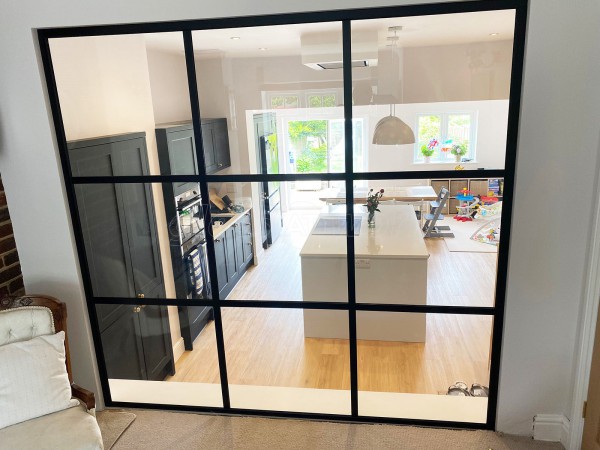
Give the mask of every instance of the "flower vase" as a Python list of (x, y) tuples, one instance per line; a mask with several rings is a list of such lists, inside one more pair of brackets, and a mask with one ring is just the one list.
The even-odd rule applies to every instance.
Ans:
[(368, 221), (367, 219), (368, 224), (368, 228), (375, 228), (376, 224), (375, 217), (375, 211), (368, 213)]
[(455, 155), (455, 161), (458, 163), (460, 163), (462, 158), (462, 155)]

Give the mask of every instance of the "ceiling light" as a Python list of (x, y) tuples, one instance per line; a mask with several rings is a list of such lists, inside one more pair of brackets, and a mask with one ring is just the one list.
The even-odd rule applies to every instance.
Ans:
[(489, 36), (497, 36), (501, 33), (496, 32), (494, 33), (490, 33)]
[[(395, 115), (395, 104), (390, 104), (390, 114), (377, 122), (373, 136), (372, 143), (379, 145), (398, 145), (411, 144), (415, 143), (415, 138), (413, 130), (404, 122)], [(387, 40), (392, 42), (392, 47), (396, 47), (398, 40), (397, 33), (403, 29), (400, 25), (396, 27), (391, 27), (387, 30), (394, 32), (394, 37), (388, 37)]]
[(262, 47), (258, 49), (261, 51), (265, 51), (268, 49), (264, 47)]
[(238, 36), (234, 36), (229, 38), (232, 40), (238, 40), (242, 39)]

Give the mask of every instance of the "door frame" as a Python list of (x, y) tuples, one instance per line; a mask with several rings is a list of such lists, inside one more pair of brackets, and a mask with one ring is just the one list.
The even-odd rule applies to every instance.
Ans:
[(590, 248), (586, 262), (587, 266), (582, 303), (581, 302), (578, 324), (578, 333), (575, 350), (574, 377), (572, 382), (573, 392), (570, 414), (570, 424), (568, 432), (568, 439), (563, 443), (567, 450), (579, 450), (582, 441), (584, 424), (583, 411), (584, 403), (587, 399), (595, 336), (598, 314), (598, 309), (600, 305), (600, 163), (596, 172), (598, 176), (596, 180), (594, 209), (595, 213), (590, 239)]

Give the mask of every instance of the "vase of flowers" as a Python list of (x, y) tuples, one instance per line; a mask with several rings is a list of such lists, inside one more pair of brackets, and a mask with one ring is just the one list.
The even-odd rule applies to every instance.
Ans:
[(451, 154), (455, 155), (456, 161), (457, 162), (461, 162), (462, 157), (467, 154), (468, 148), (467, 150), (467, 146), (463, 143), (459, 143), (461, 144), (454, 144), (451, 149)]
[(424, 156), (424, 162), (429, 164), (431, 156), (434, 154), (436, 149), (439, 144), (438, 140), (434, 138), (432, 139), (431, 139), (427, 145), (423, 144), (420, 149), (421, 154)]
[(367, 220), (369, 228), (375, 228), (375, 212), (381, 212), (378, 208), (379, 204), (384, 192), (384, 189), (380, 189), (379, 191), (375, 191), (372, 189), (370, 189), (367, 196), (366, 209), (367, 207), (368, 215)]

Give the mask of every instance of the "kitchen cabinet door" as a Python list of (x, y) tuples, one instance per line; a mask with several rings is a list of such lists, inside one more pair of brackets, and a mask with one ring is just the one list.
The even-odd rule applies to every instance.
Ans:
[(252, 234), (251, 216), (250, 213), (246, 213), (240, 221), (242, 229), (241, 231), (242, 237), (242, 248), (244, 263), (248, 263), (253, 259)]
[(232, 227), (225, 231), (224, 235), (225, 237), (224, 241), (225, 247), (226, 260), (227, 268), (227, 281), (229, 282), (233, 280), (237, 275), (238, 269), (236, 262), (236, 256), (235, 235), (234, 230), (236, 229)]
[[(198, 174), (197, 160), (193, 126), (190, 122), (189, 124), (174, 126), (158, 126), (155, 131), (157, 140), (157, 145), (161, 175), (187, 175)], [(173, 182), (169, 190), (172, 190), (171, 198), (173, 197), (194, 188), (194, 183), (186, 182)]]
[(142, 339), (144, 355), (144, 362), (146, 370), (146, 375), (148, 380), (162, 381), (168, 375), (173, 375), (175, 371), (172, 352), (172, 345), (169, 328), (169, 323), (167, 306), (162, 306), (148, 305), (140, 308), (138, 315), (139, 323)]
[(209, 174), (216, 172), (218, 170), (217, 163), (216, 149), (214, 143), (214, 122), (210, 121), (211, 122), (202, 122), (201, 126), (202, 132), (202, 138), (206, 169), (206, 173)]
[(214, 240), (215, 258), (218, 280), (218, 288), (220, 293), (224, 290), (227, 284), (228, 276), (227, 270), (226, 255), (225, 238), (225, 234), (223, 234)]
[(230, 149), (229, 144), (227, 123), (226, 119), (218, 119), (214, 121), (213, 130), (213, 139), (216, 157), (217, 171), (231, 166)]
[(243, 229), (242, 225), (241, 220), (231, 226), (233, 227), (233, 232), (235, 251), (235, 256), (236, 270), (241, 273), (245, 262), (244, 260), (243, 239)]
[(147, 379), (146, 366), (144, 360), (144, 350), (138, 316), (138, 313), (134, 312), (134, 306), (130, 305), (123, 305), (120, 309), (120, 315), (115, 322), (101, 333), (101, 339), (108, 378), (120, 379), (143, 380)]

